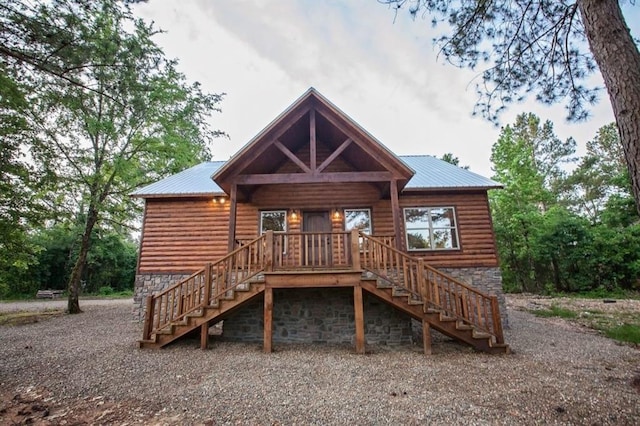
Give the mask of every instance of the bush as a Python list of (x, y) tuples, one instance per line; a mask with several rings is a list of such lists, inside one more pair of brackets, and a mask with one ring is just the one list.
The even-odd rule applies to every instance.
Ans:
[(109, 286), (103, 286), (99, 288), (98, 294), (102, 296), (110, 296), (114, 294), (115, 292), (113, 288)]

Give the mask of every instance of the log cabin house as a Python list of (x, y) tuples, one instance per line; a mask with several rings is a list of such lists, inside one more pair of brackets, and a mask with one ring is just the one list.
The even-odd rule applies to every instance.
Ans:
[(431, 352), (431, 328), (485, 352), (507, 352), (501, 325), (506, 318), (487, 190), (500, 187), (498, 183), (430, 156), (397, 156), (312, 87), (229, 160), (203, 163), (135, 191), (132, 195), (146, 200), (136, 279), (134, 315), (145, 323), (140, 347), (161, 347), (185, 335), (199, 332), (203, 349), (207, 347), (210, 327), (223, 320), (223, 339), (263, 343), (265, 352), (271, 351), (272, 345), (287, 342), (350, 343), (362, 354), (366, 344), (397, 344), (411, 342), (417, 329), (426, 354)]

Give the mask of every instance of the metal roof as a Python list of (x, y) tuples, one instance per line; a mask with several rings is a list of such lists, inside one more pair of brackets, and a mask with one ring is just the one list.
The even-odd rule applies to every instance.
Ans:
[[(404, 190), (445, 189), (500, 188), (501, 184), (470, 171), (458, 167), (429, 155), (397, 156), (412, 169), (416, 171), (406, 186)], [(205, 162), (132, 192), (131, 196), (144, 198), (176, 196), (203, 195), (210, 195), (221, 194), (225, 192), (213, 181), (212, 176), (227, 162), (221, 161)]]
[(143, 198), (150, 197), (173, 196), (204, 195), (208, 195), (223, 194), (224, 192), (211, 178), (212, 174), (225, 164), (225, 161), (216, 161), (212, 162), (204, 162), (178, 173), (146, 186), (138, 189), (129, 195)]
[(408, 183), (404, 189), (436, 189), (440, 188), (447, 189), (460, 188), (458, 189), (471, 188), (499, 188), (503, 186), (497, 182), (470, 171), (451, 164), (432, 156), (426, 155), (410, 155), (398, 157), (416, 172), (412, 179)]

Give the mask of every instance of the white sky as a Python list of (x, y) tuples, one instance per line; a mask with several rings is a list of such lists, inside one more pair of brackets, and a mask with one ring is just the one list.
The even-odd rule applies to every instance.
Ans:
[[(168, 32), (157, 37), (167, 56), (179, 58), (181, 70), (189, 80), (199, 81), (207, 92), (228, 93), (221, 105), (222, 113), (213, 115), (212, 127), (229, 133), (230, 140), (218, 139), (212, 148), (215, 160), (226, 160), (245, 144), (310, 87), (316, 89), (397, 154), (428, 154), (438, 156), (450, 151), (473, 171), (488, 177), (492, 175), (490, 160), (491, 148), (501, 130), (482, 118), (471, 115), (476, 99), (473, 71), (452, 67), (436, 59), (437, 53), (431, 42), (434, 33), (428, 20), (412, 21), (404, 11), (394, 20), (394, 12), (373, 0), (280, 0), (276, 1), (250, 0), (219, 1), (195, 0), (170, 1), (154, 0), (134, 7), (137, 15), (156, 22), (157, 26)], [(592, 116), (586, 123), (566, 123), (564, 106), (545, 107), (532, 101), (511, 105), (501, 117), (501, 125), (512, 123), (520, 112), (534, 112), (544, 120), (552, 120), (557, 135), (562, 139), (573, 137), (579, 142), (579, 153), (600, 127), (614, 120), (608, 98), (603, 90), (600, 103), (592, 109)], [(640, 22), (638, 7), (627, 14), (627, 22)]]

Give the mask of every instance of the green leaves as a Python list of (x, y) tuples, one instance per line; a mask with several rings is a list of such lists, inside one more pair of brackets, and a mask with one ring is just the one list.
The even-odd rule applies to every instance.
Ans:
[[(223, 94), (205, 94), (197, 83), (190, 83), (176, 69), (176, 62), (167, 58), (152, 37), (158, 32), (152, 25), (135, 18), (123, 2), (114, 0), (95, 2), (80, 0), (60, 0), (25, 3), (19, 0), (7, 0), (0, 8), (0, 82), (9, 82), (1, 85), (0, 110), (0, 131), (10, 132), (13, 143), (3, 163), (0, 194), (11, 190), (17, 199), (27, 199), (29, 194), (37, 193), (58, 219), (69, 220), (78, 216), (84, 219), (75, 243), (73, 272), (70, 277), (70, 298), (77, 298), (78, 281), (86, 276), (85, 262), (90, 265), (97, 252), (90, 252), (94, 227), (127, 232), (134, 224), (140, 209), (128, 196), (134, 188), (178, 171), (209, 158), (212, 140), (225, 134), (211, 128), (209, 123), (211, 114), (218, 111)], [(24, 185), (37, 177), (48, 177), (19, 193), (14, 189), (16, 181)], [(19, 223), (27, 212), (19, 211), (9, 219)], [(18, 157), (28, 151), (29, 163)], [(15, 171), (8, 175), (9, 165), (15, 166)]]
[(629, 187), (616, 129), (613, 124), (601, 128), (594, 140), (587, 144), (587, 153), (570, 174), (565, 165), (574, 161), (575, 142), (570, 139), (564, 142), (555, 137), (550, 121), (541, 125), (539, 118), (532, 114), (520, 114), (513, 126), (506, 126), (492, 149), (495, 179), (505, 184), (504, 190), (491, 191), (490, 198), (505, 288), (511, 291), (544, 292), (548, 291), (581, 292), (602, 288), (610, 290), (619, 288), (631, 289), (637, 286), (640, 275), (640, 229)]

